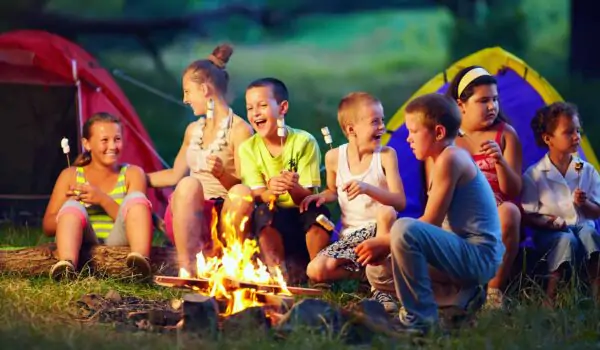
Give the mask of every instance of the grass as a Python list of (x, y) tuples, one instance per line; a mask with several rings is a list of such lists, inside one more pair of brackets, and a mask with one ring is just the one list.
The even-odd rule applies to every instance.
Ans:
[[(230, 64), (232, 105), (240, 115), (244, 115), (243, 89), (250, 80), (267, 75), (279, 76), (289, 85), (292, 97), (289, 124), (305, 129), (319, 137), (321, 123), (330, 126), (336, 144), (344, 142), (335, 120), (336, 105), (341, 96), (352, 90), (367, 90), (381, 98), (389, 116), (422, 84), (441, 68), (449, 64), (447, 40), (452, 19), (445, 10), (430, 11), (378, 12), (345, 16), (316, 16), (300, 20), (292, 25), (290, 35), (268, 37), (254, 28), (247, 28), (247, 36), (233, 40), (236, 50)], [(247, 336), (218, 340), (189, 339), (180, 335), (161, 335), (120, 331), (116, 325), (79, 323), (73, 319), (75, 301), (88, 292), (102, 294), (115, 289), (122, 295), (165, 300), (179, 296), (183, 292), (152, 286), (132, 285), (113, 280), (85, 278), (70, 284), (55, 284), (44, 278), (33, 279), (16, 276), (0, 275), (0, 342), (5, 348), (84, 349), (155, 349), (211, 348), (254, 349), (270, 348), (303, 349), (334, 349), (346, 347), (335, 335), (312, 335), (299, 331), (283, 343), (248, 332)], [(429, 344), (431, 348), (589, 348), (599, 346), (600, 313), (574, 288), (565, 288), (561, 293), (561, 308), (551, 311), (540, 308), (535, 298), (541, 294), (535, 288), (527, 297), (520, 296), (508, 313), (483, 311), (477, 325), (449, 338), (432, 336)], [(571, 87), (560, 80), (564, 78), (566, 55), (565, 1), (524, 0), (524, 9), (529, 15), (530, 47), (524, 58), (554, 84)], [(161, 53), (172, 79), (159, 75), (146, 53), (117, 51), (95, 52), (107, 68), (119, 68), (137, 78), (178, 98), (181, 94), (178, 78), (184, 66), (194, 59), (206, 56), (217, 42), (226, 37), (208, 41), (182, 37)], [(193, 118), (188, 111), (117, 79), (132, 102), (161, 154), (171, 163), (177, 151), (185, 126)], [(35, 228), (18, 229), (9, 226), (0, 228), (0, 249), (38, 244), (49, 241)], [(344, 304), (355, 299), (354, 284), (343, 284), (325, 296), (331, 302)], [(380, 340), (371, 345), (375, 348), (406, 348), (409, 344)], [(155, 243), (159, 243), (162, 237), (156, 236)]]
[[(126, 331), (117, 324), (76, 321), (77, 311), (76, 301), (86, 294), (92, 293), (103, 295), (112, 290), (117, 291), (122, 297), (133, 296), (150, 300), (167, 300), (180, 297), (185, 291), (150, 285), (131, 284), (115, 280), (83, 277), (71, 283), (55, 283), (46, 278), (29, 278), (5, 274), (0, 276), (0, 341), (5, 348), (84, 349), (129, 349), (133, 346), (142, 349), (228, 348), (237, 349), (269, 349), (283, 347), (287, 349), (339, 349), (348, 347), (337, 334), (314, 334), (300, 329), (284, 340), (279, 340), (251, 329), (242, 329), (243, 336), (229, 337), (224, 336), (217, 339), (200, 338), (181, 333), (171, 334)], [(535, 286), (531, 286), (512, 302), (510, 312), (482, 311), (475, 327), (465, 328), (451, 336), (432, 335), (425, 340), (430, 348), (564, 348), (588, 348), (599, 345), (600, 311), (574, 286), (563, 286), (560, 294), (560, 307), (552, 311), (541, 308), (538, 300), (541, 294)], [(14, 244), (31, 245), (40, 243), (39, 232), (29, 229), (5, 229), (0, 237), (0, 245)], [(350, 282), (337, 284), (334, 290), (325, 294), (324, 298), (334, 304), (343, 305), (357, 300), (362, 296), (355, 294), (356, 284)], [(407, 348), (411, 344), (378, 337), (371, 347), (378, 348)], [(365, 346), (353, 346), (361, 349)]]

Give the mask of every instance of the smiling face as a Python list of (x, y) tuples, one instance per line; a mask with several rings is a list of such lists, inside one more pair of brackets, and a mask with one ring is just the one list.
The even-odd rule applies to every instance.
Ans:
[(383, 106), (379, 103), (362, 103), (357, 111), (357, 121), (354, 123), (346, 125), (346, 134), (354, 136), (358, 147), (362, 149), (375, 149), (381, 145), (381, 138), (385, 132), (384, 115)]
[(182, 86), (183, 88), (183, 103), (190, 106), (195, 116), (205, 115), (207, 111), (208, 91), (206, 84), (199, 84), (193, 81), (191, 73), (186, 73), (183, 78)]
[(550, 134), (544, 134), (544, 141), (552, 152), (566, 154), (576, 152), (581, 140), (581, 128), (578, 116), (569, 117), (564, 115), (561, 115), (558, 120), (554, 131)]
[(271, 87), (266, 86), (264, 87), (253, 87), (247, 90), (245, 96), (246, 102), (247, 116), (248, 120), (256, 132), (263, 138), (270, 138), (277, 137), (277, 120), (284, 117), (287, 112), (288, 106), (288, 101), (284, 101), (278, 103), (273, 94)]
[(465, 102), (458, 100), (458, 104), (463, 115), (462, 122), (462, 128), (469, 130), (484, 130), (493, 125), (499, 113), (498, 91), (496, 84), (492, 84), (488, 85), (481, 85), (474, 87), (474, 94)]
[(83, 138), (82, 141), (84, 148), (91, 153), (92, 162), (98, 162), (106, 166), (114, 165), (117, 161), (122, 147), (122, 132), (119, 124), (111, 122), (98, 121), (91, 125), (90, 130), (90, 135), (89, 139)]

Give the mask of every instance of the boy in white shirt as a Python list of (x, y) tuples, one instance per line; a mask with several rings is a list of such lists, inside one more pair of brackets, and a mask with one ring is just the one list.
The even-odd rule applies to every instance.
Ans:
[(600, 236), (595, 228), (594, 220), (600, 217), (600, 176), (592, 165), (573, 155), (581, 142), (580, 123), (576, 107), (570, 103), (559, 102), (540, 108), (531, 122), (531, 127), (539, 146), (548, 148), (548, 152), (544, 157), (525, 172), (522, 199), (522, 205), (528, 220), (535, 229), (533, 237), (536, 248), (544, 255), (551, 276), (546, 290), (550, 306), (554, 302), (557, 282), (565, 271), (576, 266), (583, 259), (586, 264), (588, 274), (594, 295), (598, 296), (599, 277), (598, 252), (600, 252)]

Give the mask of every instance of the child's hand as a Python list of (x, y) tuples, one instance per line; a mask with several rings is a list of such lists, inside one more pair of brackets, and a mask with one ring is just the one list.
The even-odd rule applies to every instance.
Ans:
[(319, 207), (325, 203), (325, 196), (324, 196), (320, 194), (314, 194), (306, 197), (304, 199), (299, 205), (299, 209), (301, 213), (308, 210), (309, 205), (314, 202), (315, 202), (316, 207)]
[(281, 175), (271, 177), (267, 183), (267, 188), (277, 196), (282, 195), (287, 191), (290, 182)]
[(373, 265), (377, 265), (383, 261), (390, 253), (390, 246), (388, 242), (380, 237), (375, 237), (366, 240), (359, 244), (355, 249), (355, 253), (357, 254), (358, 258), (357, 260), (359, 264), (365, 266), (369, 264)]
[(101, 201), (108, 195), (102, 191), (98, 188), (89, 184), (88, 182), (84, 184), (78, 184), (70, 189), (66, 195), (71, 196), (76, 200), (89, 204), (100, 205)]
[(579, 207), (585, 204), (587, 200), (587, 196), (586, 192), (582, 191), (580, 188), (576, 188), (574, 192), (574, 198), (573, 200), (575, 205)]
[(491, 140), (486, 140), (488, 141), (484, 141), (481, 145), (481, 152), (491, 157), (497, 161), (502, 161), (503, 157), (502, 151), (500, 147), (495, 141)]
[(359, 181), (353, 180), (343, 185), (343, 189), (347, 194), (348, 200), (352, 200), (361, 194), (366, 194), (368, 188), (368, 184)]
[(299, 178), (299, 173), (290, 171), (284, 170), (281, 173), (281, 174), (285, 179), (289, 181), (290, 189), (295, 185), (298, 184)]
[(566, 230), (567, 226), (566, 221), (562, 218), (557, 216), (551, 215), (550, 216), (549, 214), (547, 223), (548, 225), (551, 229), (560, 230)]
[(221, 158), (214, 154), (212, 154), (206, 157), (206, 171), (210, 173), (216, 178), (218, 179), (223, 176), (224, 172), (224, 167)]

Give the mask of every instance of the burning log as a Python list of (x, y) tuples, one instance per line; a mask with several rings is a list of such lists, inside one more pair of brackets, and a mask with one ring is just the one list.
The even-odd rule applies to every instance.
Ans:
[[(209, 280), (200, 278), (187, 278), (168, 276), (155, 276), (154, 279), (155, 284), (167, 287), (174, 287), (196, 289), (209, 289)], [(226, 289), (231, 291), (241, 289), (254, 289), (260, 291), (268, 292), (276, 294), (283, 292), (282, 287), (278, 285), (263, 284), (238, 281), (228, 278), (224, 278), (224, 284)], [(287, 290), (294, 295), (317, 296), (322, 295), (322, 291), (318, 289), (295, 287), (287, 286)]]
[[(56, 254), (56, 246), (53, 242), (45, 245), (14, 250), (6, 250), (0, 251), (0, 271), (4, 273), (16, 273), (26, 276), (39, 276), (48, 274), (52, 265), (58, 261)], [(80, 255), (80, 267), (89, 267), (90, 272), (97, 276), (120, 277), (131, 276), (131, 272), (125, 265), (126, 256), (130, 251), (129, 247), (113, 247), (98, 245), (94, 246), (83, 246)], [(162, 247), (153, 247), (150, 256), (153, 273), (177, 275), (177, 263), (176, 254), (173, 249)]]

